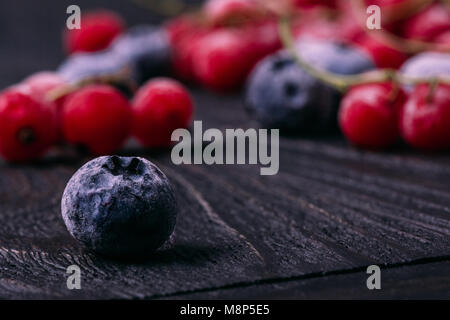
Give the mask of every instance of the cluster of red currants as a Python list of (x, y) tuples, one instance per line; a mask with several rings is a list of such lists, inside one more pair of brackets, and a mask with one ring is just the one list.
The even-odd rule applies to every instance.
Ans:
[[(193, 115), (193, 102), (189, 93), (183, 85), (177, 81), (167, 78), (154, 78), (143, 84), (130, 101), (123, 93), (113, 86), (105, 84), (93, 83), (81, 86), (75, 90), (57, 72), (40, 72), (27, 78), (19, 84), (9, 87), (0, 93), (0, 155), (7, 161), (19, 162), (33, 160), (43, 155), (52, 147), (64, 141), (76, 145), (82, 146), (95, 155), (109, 154), (119, 150), (131, 135), (146, 147), (166, 147), (170, 145), (172, 131), (178, 128), (185, 128), (189, 126)], [(86, 15), (83, 20), (83, 28), (66, 32), (64, 38), (67, 51), (71, 54), (78, 52), (91, 52), (105, 49), (124, 29), (124, 25), (120, 17), (107, 11), (101, 11), (96, 13)], [(68, 93), (55, 98), (54, 91), (71, 87)]]
[(206, 2), (201, 11), (193, 14), (186, 14), (173, 19), (166, 24), (166, 29), (169, 33), (173, 54), (174, 71), (178, 77), (186, 81), (199, 83), (210, 89), (220, 92), (228, 92), (240, 88), (244, 83), (248, 75), (256, 63), (267, 55), (276, 51), (282, 47), (278, 32), (277, 17), (273, 12), (256, 0), (212, 0)]
[(450, 84), (439, 84), (435, 86), (428, 84), (417, 85), (412, 92), (408, 93), (397, 85), (390, 82), (358, 85), (351, 88), (342, 101), (339, 113), (339, 123), (342, 131), (349, 141), (357, 146), (369, 148), (386, 148), (397, 142), (401, 137), (413, 147), (424, 150), (441, 150), (450, 148)]
[[(224, 92), (241, 88), (258, 62), (283, 48), (278, 25), (280, 17), (288, 15), (292, 22), (292, 32), (297, 41), (308, 38), (345, 43), (356, 46), (370, 56), (377, 68), (397, 69), (418, 50), (439, 50), (440, 45), (448, 47), (450, 40), (450, 12), (441, 2), (429, 0), (355, 0), (349, 1), (327, 0), (208, 0), (199, 12), (182, 15), (171, 20), (163, 27), (169, 39), (173, 71), (177, 77), (190, 83), (197, 82), (213, 90)], [(119, 149), (131, 134), (146, 147), (162, 147), (170, 145), (171, 134), (174, 129), (188, 127), (193, 113), (193, 102), (187, 90), (177, 81), (167, 78), (154, 78), (141, 86), (130, 102), (116, 87), (103, 84), (84, 84), (64, 95), (54, 96), (55, 91), (70, 85), (57, 73), (43, 71), (0, 93), (0, 155), (10, 161), (24, 161), (34, 159), (42, 155), (52, 146), (64, 140), (72, 144), (86, 146), (93, 154), (109, 154)], [(444, 149), (450, 147), (450, 85), (433, 78), (406, 90), (400, 82), (386, 81), (353, 83), (342, 99), (339, 114), (339, 124), (345, 136), (355, 145), (371, 148), (387, 147), (397, 141), (400, 136), (413, 146), (423, 149)], [(81, 29), (66, 31), (64, 41), (68, 53), (94, 52), (106, 49), (126, 29), (121, 17), (107, 11), (83, 16)], [(368, 31), (361, 21), (361, 12), (355, 9), (356, 2), (365, 6), (376, 4), (382, 8), (382, 30)], [(424, 42), (435, 44), (434, 49), (430, 49)], [(386, 32), (390, 41), (384, 41)]]
[(0, 155), (8, 161), (26, 161), (35, 159), (41, 156), (52, 147), (63, 140), (72, 144), (83, 146), (96, 155), (110, 154), (121, 148), (129, 136), (133, 135), (145, 147), (166, 147), (170, 145), (172, 131), (178, 128), (185, 128), (189, 126), (193, 113), (193, 102), (187, 90), (177, 81), (167, 78), (156, 78), (144, 84), (130, 101), (116, 88), (103, 84), (94, 84), (88, 85), (56, 101), (47, 98), (50, 91), (56, 87), (64, 84), (55, 73), (39, 73), (27, 79), (19, 85), (9, 88), (0, 94)]
[[(276, 24), (281, 15), (290, 17), (295, 40), (316, 39), (350, 44), (369, 55), (378, 69), (399, 69), (405, 62), (421, 50), (431, 51), (450, 47), (450, 11), (441, 1), (393, 0), (354, 0), (350, 1), (322, 0), (318, 1), (302, 0), (267, 1), (263, 0), (209, 0), (198, 14), (180, 16), (167, 24), (174, 53), (174, 63), (178, 76), (185, 80), (198, 82), (217, 91), (227, 91), (241, 87), (257, 62), (278, 50), (282, 47)], [(405, 91), (401, 83), (380, 81), (373, 83), (362, 82), (357, 85), (353, 84), (341, 101), (338, 121), (343, 133), (352, 144), (367, 148), (385, 148), (397, 142), (400, 137), (416, 148), (428, 150), (450, 149), (450, 86), (446, 83), (426, 81), (416, 84), (414, 88)], [(377, 5), (381, 8), (382, 30), (368, 30), (365, 23), (367, 17), (366, 8), (371, 5)]]

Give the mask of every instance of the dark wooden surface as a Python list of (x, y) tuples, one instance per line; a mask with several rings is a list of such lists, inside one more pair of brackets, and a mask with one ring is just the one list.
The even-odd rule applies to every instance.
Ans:
[[(234, 298), (450, 298), (450, 158), (449, 154), (425, 155), (400, 147), (385, 153), (362, 152), (349, 147), (341, 137), (283, 138), (280, 144), (280, 173), (275, 176), (260, 177), (258, 166), (235, 165), (215, 166), (174, 166), (170, 160), (170, 151), (154, 152), (138, 149), (132, 144), (122, 153), (144, 156), (153, 161), (166, 173), (175, 188), (180, 209), (174, 248), (159, 253), (147, 262), (137, 264), (106, 260), (83, 250), (66, 231), (60, 213), (60, 197), (67, 181), (79, 166), (89, 160), (70, 151), (55, 151), (47, 158), (34, 165), (10, 165), (0, 162), (0, 298)], [(62, 57), (59, 47), (59, 27), (65, 18), (65, 0), (53, 8), (53, 2), (42, 0), (42, 7), (34, 9), (39, 19), (23, 7), (31, 2), (22, 0), (0, 3), (0, 86), (4, 87), (37, 70), (55, 67)], [(233, 128), (254, 126), (245, 113), (239, 96), (219, 96), (194, 89), (197, 110), (195, 118), (203, 121), (204, 127)], [(155, 19), (125, 1), (108, 1), (110, 7), (120, 10), (131, 23)], [(377, 263), (382, 269), (382, 290), (370, 292), (366, 287), (366, 266)], [(66, 285), (66, 268), (73, 264), (81, 266), (82, 290), (67, 290)], [(30, 34), (30, 43), (19, 35)], [(103, 2), (90, 1), (90, 7), (99, 5)], [(35, 33), (41, 34), (42, 38), (32, 38)]]

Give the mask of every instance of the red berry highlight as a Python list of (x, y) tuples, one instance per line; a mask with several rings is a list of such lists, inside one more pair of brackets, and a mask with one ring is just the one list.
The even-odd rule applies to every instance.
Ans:
[(412, 92), (405, 105), (401, 114), (401, 132), (404, 139), (415, 148), (427, 150), (441, 150), (450, 148), (450, 85), (440, 84), (434, 88), (426, 83), (415, 87), (414, 91)]
[(196, 76), (200, 83), (213, 90), (221, 92), (225, 92), (234, 90), (242, 86), (251, 70), (258, 61), (267, 55), (277, 50), (281, 45), (275, 24), (269, 22), (242, 29), (223, 29), (212, 32), (204, 36), (196, 42), (196, 46), (192, 56), (193, 68)]
[(124, 96), (115, 88), (105, 85), (92, 85), (84, 88), (73, 94), (68, 97), (64, 107), (62, 119), (63, 123), (63, 132), (65, 137), (68, 142), (85, 146), (95, 155), (107, 155), (119, 149), (128, 137), (131, 129), (132, 119), (132, 113), (130, 104)]
[(81, 52), (92, 52), (102, 50), (108, 47), (115, 38), (125, 30), (125, 24), (120, 16), (113, 12), (104, 10), (86, 13), (81, 16), (81, 28), (79, 29), (66, 30), (64, 33), (64, 42), (68, 53)]
[(147, 147), (166, 147), (170, 145), (172, 132), (176, 129), (181, 128), (187, 128), (191, 121), (193, 114), (193, 103), (189, 93), (181, 84), (174, 80), (163, 78), (157, 78), (148, 82), (137, 92), (133, 102), (133, 112), (134, 116), (133, 129), (133, 134), (141, 144)]
[(53, 144), (56, 141), (58, 133), (54, 111), (46, 107), (37, 100), (28, 95), (13, 88), (3, 92), (0, 96), (0, 153), (2, 157), (9, 161), (27, 161), (35, 159), (44, 154)]
[(401, 51), (389, 45), (382, 42), (374, 37), (368, 34), (358, 40), (356, 44), (368, 53), (373, 59), (377, 67), (382, 68), (388, 68), (397, 69), (408, 59), (408, 55)]
[(450, 10), (447, 10), (444, 5), (438, 4), (434, 4), (407, 20), (404, 25), (404, 35), (408, 38), (410, 38), (428, 41), (432, 40), (441, 33), (445, 31), (450, 30)]
[(258, 1), (252, 0), (208, 0), (204, 7), (204, 12), (210, 25), (215, 26), (221, 26), (242, 25), (254, 22), (270, 15)]
[(357, 146), (373, 149), (385, 148), (391, 145), (397, 141), (399, 137), (398, 122), (398, 113), (406, 98), (405, 94), (401, 88), (395, 87), (390, 83), (377, 83), (360, 85), (351, 88), (342, 101), (339, 113), (339, 122), (341, 130), (349, 141), (353, 144)]

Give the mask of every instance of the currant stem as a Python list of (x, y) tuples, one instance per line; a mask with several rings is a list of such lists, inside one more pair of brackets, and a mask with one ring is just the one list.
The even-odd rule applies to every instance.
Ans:
[[(310, 64), (300, 57), (295, 46), (290, 26), (290, 19), (287, 17), (281, 17), (279, 20), (279, 32), (281, 40), (284, 46), (292, 56), (298, 65), (307, 72), (318, 79), (332, 86), (343, 93), (350, 88), (349, 87), (362, 84), (384, 82), (395, 82), (401, 84), (418, 85), (416, 84), (427, 83), (431, 80), (429, 78), (411, 77), (406, 76), (399, 73), (393, 69), (379, 69), (354, 75), (338, 75), (315, 67)], [(450, 76), (438, 76), (439, 83), (450, 84)]]

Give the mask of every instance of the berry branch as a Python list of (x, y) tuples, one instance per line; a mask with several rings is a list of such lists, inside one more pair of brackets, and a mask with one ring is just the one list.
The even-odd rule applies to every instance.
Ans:
[(392, 69), (379, 69), (374, 71), (370, 71), (359, 74), (347, 76), (335, 74), (315, 67), (307, 62), (298, 54), (293, 38), (290, 25), (290, 19), (287, 17), (281, 17), (279, 20), (279, 31), (281, 40), (284, 46), (292, 56), (295, 61), (307, 72), (318, 79), (334, 87), (341, 92), (347, 91), (349, 87), (360, 84), (382, 82), (390, 81), (392, 82), (404, 84), (415, 85), (423, 83), (429, 83), (433, 81), (440, 83), (450, 84), (450, 76), (443, 76), (431, 79), (427, 78), (412, 77), (408, 77), (399, 73)]
[[(446, 45), (431, 43), (414, 39), (409, 39), (397, 36), (384, 28), (371, 33), (374, 38), (390, 47), (403, 52), (411, 54), (415, 54), (420, 52), (433, 50), (445, 52), (450, 52), (450, 47)], [(414, 5), (410, 8), (403, 8), (403, 14), (397, 19), (402, 19), (411, 16), (427, 7), (428, 6), (433, 3), (433, 0), (420, 0), (414, 2)], [(365, 14), (365, 5), (363, 0), (350, 0), (353, 8), (356, 12)], [(359, 18), (362, 29), (366, 31), (365, 23)], [(446, 5), (450, 4), (450, 0), (442, 0)], [(396, 19), (387, 19), (389, 20), (384, 22), (395, 22)]]

